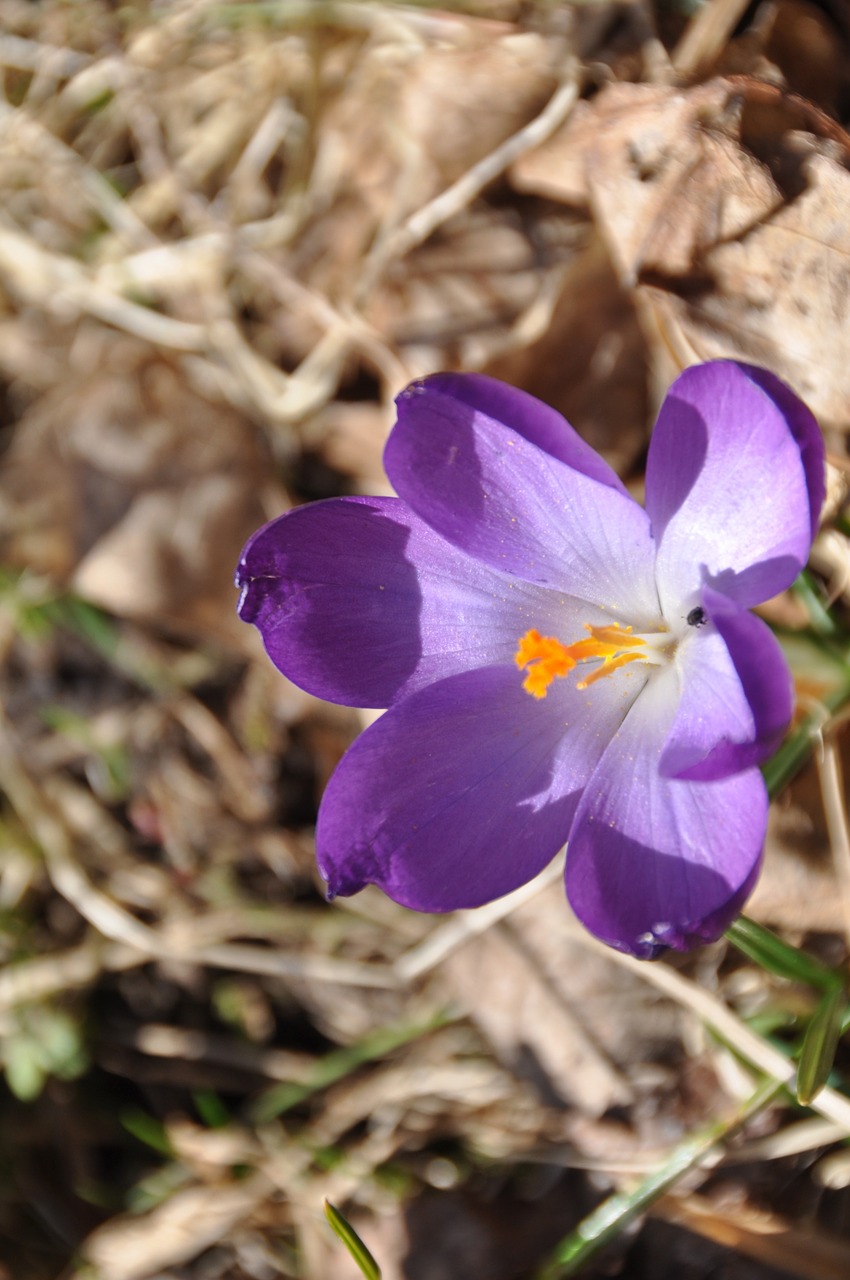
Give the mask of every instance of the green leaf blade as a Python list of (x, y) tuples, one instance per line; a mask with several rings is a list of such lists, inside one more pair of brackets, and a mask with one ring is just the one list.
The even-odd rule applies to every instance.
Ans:
[(358, 1234), (340, 1211), (326, 1199), (323, 1204), (327, 1219), (338, 1238), (340, 1239), (367, 1280), (381, 1280), (381, 1270), (370, 1251)]
[(809, 1105), (825, 1085), (831, 1072), (841, 1032), (846, 1000), (846, 993), (842, 985), (823, 996), (809, 1024), (801, 1049), (797, 1075), (796, 1092), (797, 1101), (804, 1105)]
[(740, 916), (726, 931), (726, 938), (752, 961), (767, 971), (786, 979), (807, 984), (819, 990), (830, 992), (841, 988), (842, 981), (838, 974), (809, 955), (786, 943), (774, 933), (745, 916)]

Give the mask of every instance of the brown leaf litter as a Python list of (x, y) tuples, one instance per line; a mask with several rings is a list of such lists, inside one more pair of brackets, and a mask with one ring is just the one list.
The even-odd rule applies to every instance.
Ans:
[[(754, 1071), (788, 1066), (745, 1019), (785, 1026), (810, 1008), (811, 992), (766, 975), (720, 945), (672, 964), (633, 969), (571, 927), (557, 876), (479, 912), (431, 921), (369, 893), (328, 907), (314, 873), (312, 832), (319, 790), (360, 724), (356, 713), (322, 704), (275, 675), (235, 614), (231, 572), (246, 534), (291, 504), (344, 492), (386, 492), (380, 460), (395, 395), (408, 379), (440, 368), (485, 369), (558, 406), (637, 491), (655, 400), (683, 364), (721, 354), (766, 363), (809, 399), (828, 430), (836, 477), (845, 469), (848, 385), (848, 25), (841, 6), (713, 0), (689, 19), (677, 5), (478, 2), (436, 8), (359, 0), (115, 5), (0, 0), (0, 526), (1, 544), (0, 1051), (50, 1062), (35, 1100), (0, 1099), (8, 1174), (0, 1227), (14, 1280), (153, 1280), (345, 1275), (348, 1262), (321, 1215), (323, 1195), (343, 1205), (379, 1255), (385, 1277), (526, 1277), (601, 1195), (656, 1167), (683, 1136), (736, 1106)], [(825, 1276), (846, 1254), (846, 1172), (811, 1153), (842, 1151), (846, 1099), (826, 1089), (818, 1129), (796, 1134), (779, 1104), (738, 1142), (750, 1165), (701, 1171), (614, 1253), (630, 1276), (776, 1276), (778, 1264)], [(826, 753), (776, 805), (754, 913), (832, 961), (843, 958), (842, 801)], [(846, 485), (835, 486), (816, 563), (846, 625)], [(823, 698), (835, 673), (811, 645), (794, 657), (806, 710)], [(808, 641), (808, 608), (796, 596), (774, 604), (774, 617)], [(92, 1065), (75, 1078), (58, 1030), (85, 1046)]]

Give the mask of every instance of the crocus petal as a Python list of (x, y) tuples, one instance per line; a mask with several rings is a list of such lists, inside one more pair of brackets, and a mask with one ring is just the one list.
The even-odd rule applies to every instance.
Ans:
[(784, 416), (799, 449), (804, 471), (809, 502), (811, 539), (817, 535), (826, 490), (825, 449), (822, 433), (816, 419), (810, 410), (785, 383), (767, 370), (756, 366), (746, 365), (745, 369), (749, 377), (758, 384), (775, 403)]
[(709, 622), (705, 627), (692, 628), (679, 647), (677, 661), (682, 690), (676, 717), (662, 753), (661, 769), (668, 776), (707, 780), (720, 778), (756, 765), (777, 749), (793, 711), (793, 682), (779, 643), (762, 619), (737, 608), (728, 598), (706, 587), (702, 600)]
[(574, 911), (590, 931), (608, 944), (642, 958), (651, 958), (667, 947), (685, 949), (716, 938), (740, 910), (758, 874), (767, 818), (767, 794), (762, 777), (755, 767), (721, 780), (696, 782), (662, 776), (658, 765), (675, 706), (676, 675), (671, 669), (650, 680), (600, 760), (579, 805), (569, 839), (566, 872), (567, 893)]
[(442, 389), (439, 379), (413, 385), (398, 398), (398, 421), (387, 443), (384, 462), (390, 481), (416, 514), (456, 547), (494, 567), (528, 582), (538, 583), (594, 603), (641, 629), (655, 624), (658, 617), (653, 571), (654, 549), (645, 512), (625, 494), (571, 466), (533, 444), (520, 430), (498, 421), (474, 403)]
[[(317, 829), (317, 859), (331, 895), (356, 893), (367, 883), (377, 884), (393, 899), (417, 910), (436, 912), (476, 906), (501, 896), (533, 878), (563, 845), (581, 792), (600, 752), (629, 707), (628, 695), (611, 680), (591, 698), (567, 681), (556, 681), (546, 698), (538, 702), (523, 691), (515, 667), (493, 667), (459, 674), (422, 689), (388, 711), (355, 741), (334, 773), (322, 800)], [(646, 676), (631, 681), (631, 698), (637, 695)]]
[(330, 499), (293, 510), (262, 528), (245, 547), (236, 577), (242, 589), (239, 616), (258, 627), (272, 662), (294, 682), (315, 695), (340, 704), (364, 707), (388, 707), (415, 689), (464, 669), (512, 662), (520, 637), (532, 627), (544, 633), (567, 631), (569, 640), (583, 636), (582, 623), (604, 623), (602, 612), (531, 584), (517, 583), (457, 550), (411, 513), (397, 498), (353, 498)]
[(674, 382), (661, 408), (649, 450), (646, 477), (646, 507), (658, 545), (657, 584), (665, 613), (697, 599), (702, 583), (717, 587), (745, 607), (758, 603), (788, 586), (806, 562), (811, 540), (813, 509), (823, 485), (823, 446), (808, 413), (787, 388), (744, 365), (726, 360), (689, 368)]
[(532, 444), (580, 472), (625, 494), (626, 489), (618, 475), (555, 409), (530, 394), (502, 381), (481, 374), (437, 373), (423, 380), (419, 385), (453, 398), (496, 421), (508, 425)]

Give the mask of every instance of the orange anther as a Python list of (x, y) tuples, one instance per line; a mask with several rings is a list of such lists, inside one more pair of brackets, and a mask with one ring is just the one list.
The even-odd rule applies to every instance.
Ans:
[(536, 698), (543, 698), (546, 694), (549, 685), (555, 677), (566, 675), (576, 664), (577, 658), (556, 637), (544, 637), (537, 629), (531, 629), (521, 638), (515, 657), (515, 662), (520, 670), (528, 668), (528, 673), (523, 683), (523, 687)]
[(552, 680), (567, 674), (580, 662), (596, 659), (602, 662), (601, 667), (589, 674), (576, 688), (582, 689), (641, 656), (636, 653), (622, 653), (622, 649), (646, 645), (644, 640), (631, 634), (631, 628), (614, 624), (600, 628), (585, 623), (586, 630), (590, 632), (590, 638), (565, 645), (555, 637), (543, 636), (537, 629), (531, 629), (521, 637), (515, 656), (516, 665), (521, 670), (528, 670), (522, 687), (536, 699), (545, 697)]

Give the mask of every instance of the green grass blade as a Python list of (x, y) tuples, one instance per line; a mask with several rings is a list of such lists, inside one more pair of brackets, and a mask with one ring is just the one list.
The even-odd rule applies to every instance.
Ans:
[(811, 1019), (804, 1038), (798, 1066), (796, 1089), (797, 1100), (803, 1105), (809, 1105), (827, 1082), (834, 1060), (842, 1029), (842, 1023), (846, 1002), (846, 992), (842, 984), (824, 995)]
[(717, 1144), (765, 1106), (783, 1087), (773, 1079), (763, 1082), (737, 1112), (727, 1119), (716, 1123), (689, 1137), (676, 1148), (667, 1161), (630, 1191), (614, 1194), (601, 1204), (561, 1242), (548, 1262), (538, 1274), (537, 1280), (557, 1280), (574, 1275), (633, 1221), (676, 1184), (682, 1176), (701, 1162)]
[(347, 1250), (367, 1280), (381, 1280), (381, 1271), (375, 1259), (361, 1238), (339, 1210), (326, 1199), (324, 1203), (325, 1214), (332, 1228)]
[(841, 629), (824, 602), (814, 578), (808, 569), (804, 569), (791, 588), (793, 594), (802, 602), (808, 613), (811, 630), (818, 635), (828, 639), (840, 639)]
[(726, 931), (726, 938), (743, 953), (765, 970), (784, 978), (808, 984), (824, 991), (833, 991), (842, 987), (842, 980), (839, 975), (813, 958), (782, 941), (777, 935), (745, 916), (740, 916)]

